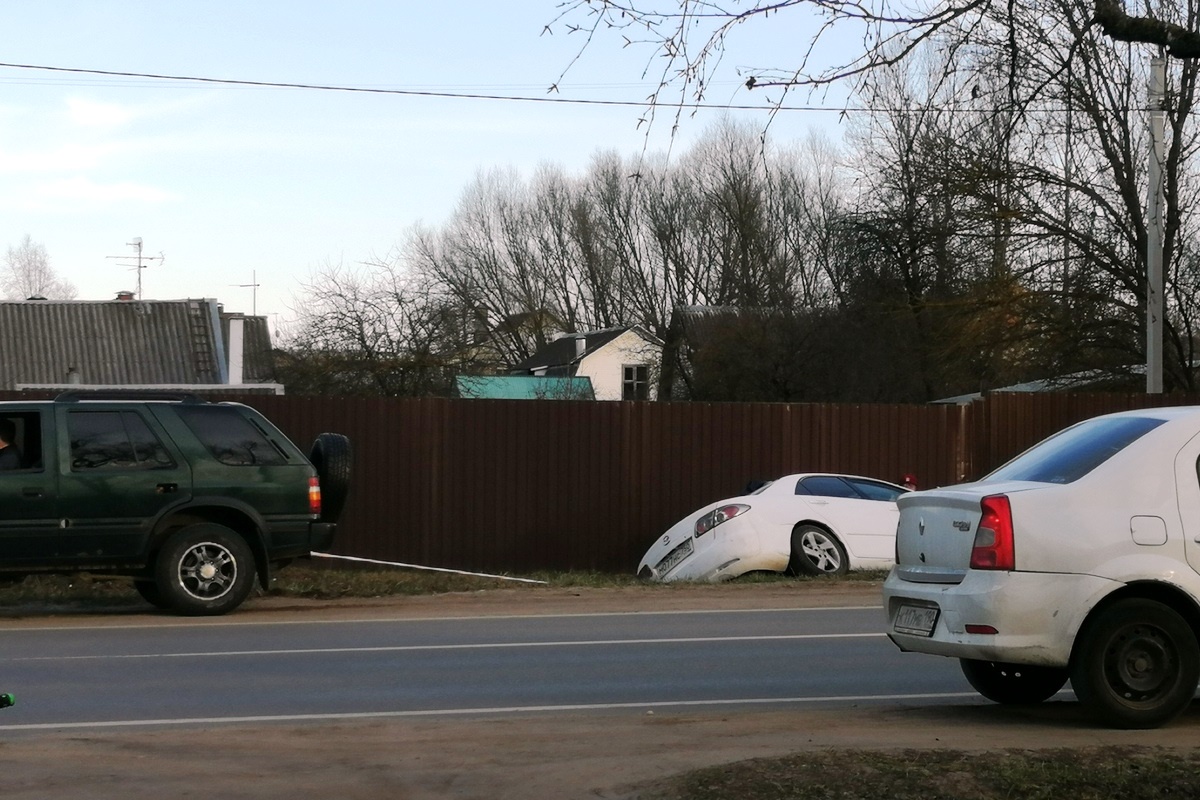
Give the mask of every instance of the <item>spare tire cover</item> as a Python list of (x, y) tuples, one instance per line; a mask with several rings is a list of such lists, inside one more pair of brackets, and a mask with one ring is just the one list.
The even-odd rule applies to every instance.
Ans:
[(349, 493), (353, 456), (351, 444), (349, 438), (341, 434), (333, 433), (321, 433), (316, 438), (312, 446), (309, 458), (316, 469), (320, 480), (322, 499), (321, 520), (325, 522), (337, 522), (343, 510)]

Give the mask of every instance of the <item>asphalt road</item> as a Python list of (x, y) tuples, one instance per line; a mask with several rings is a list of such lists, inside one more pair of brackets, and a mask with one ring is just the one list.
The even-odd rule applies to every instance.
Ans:
[(49, 730), (142, 728), (146, 726), (211, 727), (215, 724), (476, 715), (505, 716), (551, 711), (596, 712), (617, 709), (784, 709), (797, 706), (856, 707), (865, 704), (971, 703), (978, 700), (950, 659), (901, 654), (881, 633), (882, 609), (871, 607), (612, 613), (436, 618), (246, 619), (195, 620), (149, 617), (128, 621), (86, 618), (0, 630), (0, 690), (16, 693), (19, 704), (0, 713), (6, 737)]
[(1164, 747), (1191, 754), (1200, 728), (1200, 704), (1171, 725), (1147, 732), (1097, 729), (1068, 692), (1038, 707), (1016, 708), (988, 703), (969, 690), (952, 660), (900, 653), (883, 637), (878, 585), (862, 582), (680, 587), (545, 588), (323, 602), (259, 597), (227, 618), (182, 620), (140, 608), (0, 608), (0, 689), (16, 692), (19, 705), (0, 712), (0, 766), (5, 800), (160, 800), (165, 797), (219, 796), (228, 800), (292, 800), (296, 797), (336, 797), (342, 800), (528, 800), (534, 798), (633, 800), (647, 784), (678, 773), (742, 760), (811, 754), (836, 766), (840, 749), (995, 751), (1106, 746)]

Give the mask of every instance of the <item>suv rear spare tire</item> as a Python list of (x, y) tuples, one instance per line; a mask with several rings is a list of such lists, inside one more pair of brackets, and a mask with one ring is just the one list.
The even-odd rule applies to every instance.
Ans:
[(309, 459), (317, 471), (321, 489), (321, 521), (334, 523), (338, 521), (345, 506), (350, 486), (353, 456), (351, 444), (349, 438), (341, 434), (331, 433), (321, 433), (316, 438), (312, 446)]

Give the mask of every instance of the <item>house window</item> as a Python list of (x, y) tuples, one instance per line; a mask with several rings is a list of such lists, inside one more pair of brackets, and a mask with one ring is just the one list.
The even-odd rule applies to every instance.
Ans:
[(623, 369), (622, 400), (647, 400), (649, 396), (648, 391), (648, 367), (644, 365), (625, 365)]

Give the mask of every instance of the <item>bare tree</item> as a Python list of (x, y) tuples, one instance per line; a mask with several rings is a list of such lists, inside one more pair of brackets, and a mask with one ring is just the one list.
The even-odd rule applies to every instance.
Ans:
[[(1168, 146), (1165, 164), (1164, 250), (1167, 385), (1192, 389), (1200, 307), (1190, 289), (1200, 283), (1194, 251), (1200, 179), (1192, 165), (1198, 142), (1193, 112), (1198, 74), (1200, 2), (1148, 3), (1136, 17), (1114, 0), (1056, 0), (1035, 6), (996, 0), (956, 0), (916, 6), (892, 0), (869, 3), (811, 0), (719, 4), (710, 0), (565, 0), (549, 31), (566, 30), (580, 38), (580, 54), (603, 38), (647, 53), (647, 71), (657, 79), (645, 121), (668, 109), (676, 118), (707, 99), (713, 79), (730, 68), (722, 59), (751, 25), (780, 26), (793, 32), (799, 46), (789, 64), (737, 65), (737, 75), (765, 108), (776, 114), (788, 92), (849, 79), (862, 113), (886, 118), (898, 70), (935, 51), (943, 62), (925, 78), (926, 117), (942, 108), (955, 116), (944, 139), (931, 148), (921, 144), (918, 130), (901, 131), (886, 169), (903, 168), (912, 155), (925, 151), (919, 173), (944, 184), (941, 201), (921, 210), (922, 197), (910, 196), (916, 229), (905, 223), (894, 232), (930, 230), (926, 222), (942, 219), (969, 232), (941, 238), (941, 265), (959, 268), (950, 248), (968, 245), (991, 256), (987, 270), (955, 291), (968, 292), (972, 335), (992, 337), (975, 365), (981, 383), (1008, 373), (1020, 361), (1035, 373), (1138, 362), (1142, 356), (1147, 234), (1144, 212), (1147, 149), (1142, 112), (1148, 56), (1163, 51), (1171, 55), (1167, 109)], [(852, 261), (862, 254), (861, 241), (842, 238), (842, 250)], [(845, 48), (846, 32), (858, 37), (859, 48)], [(938, 261), (909, 260), (923, 271)], [(824, 49), (836, 32), (843, 46)], [(918, 291), (909, 307), (927, 302)], [(866, 220), (882, 209), (864, 208)]]
[(0, 288), (8, 300), (22, 300), (38, 297), (54, 300), (72, 300), (78, 295), (74, 285), (58, 277), (51, 266), (49, 256), (44, 245), (34, 242), (27, 233), (18, 247), (8, 247), (4, 261), (4, 268), (0, 276)]
[(277, 373), (294, 393), (400, 396), (448, 395), (455, 371), (465, 370), (475, 355), (469, 341), (471, 324), (446, 305), (419, 279), (396, 268), (393, 260), (384, 259), (352, 269), (340, 264), (327, 264), (312, 275), (297, 302), (298, 318), (281, 343)]
[[(928, 43), (940, 39), (943, 46), (988, 25), (1015, 23), (1023, 9), (1009, 0), (951, 0), (917, 5), (899, 0), (748, 0), (731, 4), (708, 0), (561, 0), (557, 14), (544, 29), (550, 33), (563, 29), (580, 40), (579, 52), (560, 77), (560, 81), (598, 36), (617, 35), (623, 47), (641, 47), (649, 53), (644, 74), (652, 74), (658, 84), (648, 99), (647, 121), (651, 122), (661, 106), (674, 109), (676, 122), (684, 109), (707, 99), (709, 88), (721, 68), (728, 44), (745, 28), (757, 25), (785, 26), (796, 32), (796, 57), (793, 64), (738, 65), (747, 89), (778, 89), (763, 99), (766, 107), (777, 108), (788, 91), (798, 87), (817, 87), (847, 79), (865, 79), (874, 71), (901, 63)], [(1083, 0), (1075, 5), (1087, 16), (1086, 27), (1094, 26), (1113, 41), (1158, 45), (1176, 58), (1200, 57), (1200, 34), (1194, 28), (1198, 16), (1191, 0), (1180, 3), (1147, 3), (1144, 16), (1129, 15), (1118, 0)], [(849, 34), (861, 43), (860, 49), (846, 48), (843, 40), (822, 51), (830, 38)], [(1007, 60), (1010, 78), (1021, 72), (1019, 60)]]

